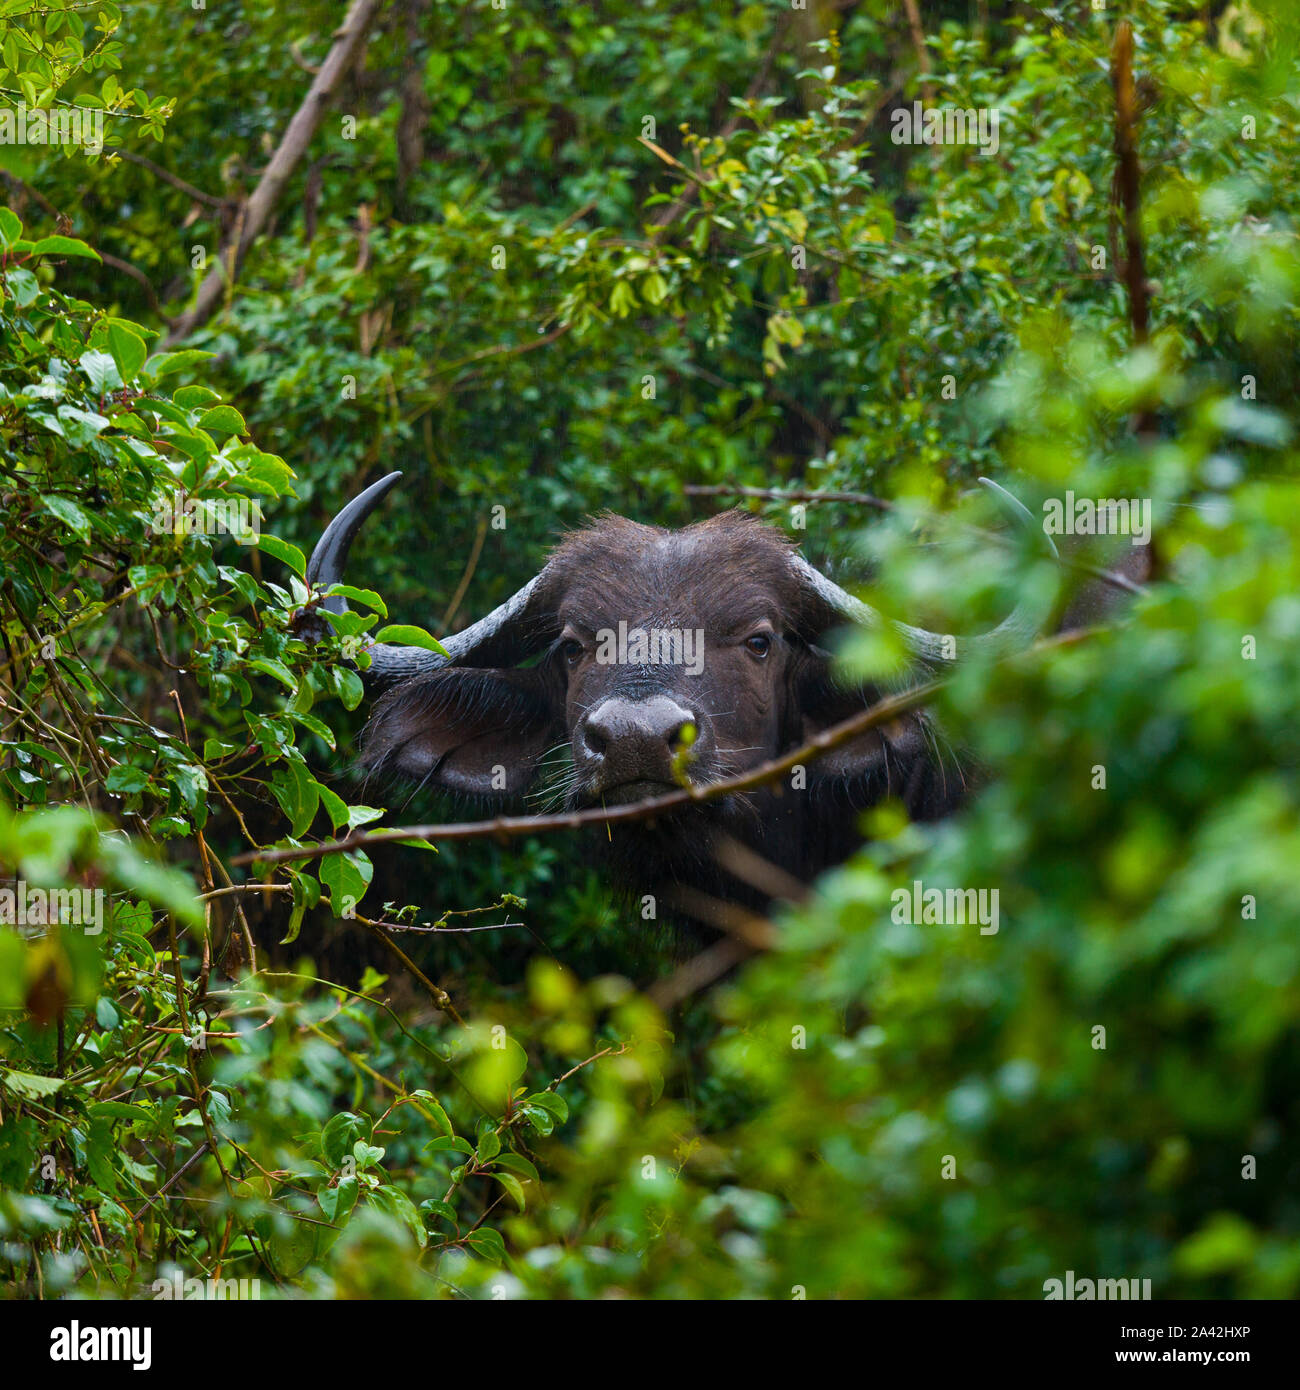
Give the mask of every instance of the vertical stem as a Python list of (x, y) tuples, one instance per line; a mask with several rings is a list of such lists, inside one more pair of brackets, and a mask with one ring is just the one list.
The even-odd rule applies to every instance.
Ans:
[(1118, 25), (1112, 55), (1112, 77), (1116, 100), (1115, 126), (1116, 178), (1118, 196), (1124, 220), (1125, 256), (1123, 276), (1127, 291), (1134, 344), (1144, 344), (1149, 337), (1149, 297), (1141, 229), (1140, 170), (1136, 144), (1137, 103), (1133, 75), (1133, 34), (1131, 24), (1126, 19)]

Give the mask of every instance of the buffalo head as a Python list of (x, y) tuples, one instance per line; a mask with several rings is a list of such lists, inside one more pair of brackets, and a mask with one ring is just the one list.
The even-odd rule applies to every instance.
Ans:
[[(571, 808), (620, 804), (664, 793), (686, 780), (706, 784), (771, 760), (877, 700), (881, 690), (837, 682), (824, 641), (834, 628), (884, 620), (805, 562), (782, 533), (746, 514), (731, 511), (674, 531), (606, 515), (563, 539), (538, 575), (489, 616), (444, 641), (449, 655), (374, 644), (365, 680), (379, 695), (363, 737), (361, 761), (367, 772), (482, 798), (515, 798), (535, 787)], [(854, 841), (856, 810), (896, 794), (914, 817), (928, 818), (950, 809), (961, 788), (960, 772), (941, 757), (924, 713), (916, 712), (868, 732), (808, 766), (803, 785), (719, 800), (649, 824), (625, 826), (608, 843), (626, 871), (648, 877), (711, 878), (712, 843), (724, 831), (801, 878), (842, 857)], [(312, 555), (308, 580), (322, 587), (339, 581), (357, 527), (401, 475), (393, 473), (356, 498), (333, 522)], [(945, 664), (946, 640), (921, 628), (894, 625), (920, 669)], [(1024, 635), (1027, 621), (1017, 612), (991, 638)]]

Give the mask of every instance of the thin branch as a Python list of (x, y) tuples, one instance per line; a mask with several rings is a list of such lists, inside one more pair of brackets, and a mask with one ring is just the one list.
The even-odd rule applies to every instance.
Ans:
[(235, 200), (208, 194), (146, 157), (122, 148), (113, 147), (105, 149), (105, 153), (142, 167), (194, 200), (219, 211)]
[(151, 1206), (160, 1198), (165, 1195), (184, 1173), (208, 1151), (209, 1147), (208, 1140), (204, 1140), (179, 1168), (175, 1171), (162, 1187), (158, 1189), (133, 1216), (132, 1220), (138, 1223)]
[(275, 864), (292, 860), (312, 859), (382, 843), (414, 839), (459, 841), (492, 838), (504, 840), (531, 834), (583, 828), (592, 825), (613, 825), (642, 820), (695, 804), (703, 804), (737, 792), (753, 790), (770, 783), (797, 767), (837, 748), (866, 731), (924, 704), (946, 681), (933, 680), (881, 700), (858, 715), (830, 727), (794, 751), (748, 772), (612, 809), (603, 807), (542, 817), (499, 817), (491, 821), (391, 828), (368, 832), (359, 831), (341, 839), (310, 847), (246, 852), (230, 860), (233, 865), (253, 863)]
[(1118, 193), (1124, 216), (1125, 250), (1124, 279), (1127, 291), (1134, 343), (1140, 345), (1147, 341), (1149, 330), (1149, 303), (1141, 225), (1140, 190), (1140, 169), (1136, 145), (1137, 102), (1133, 74), (1133, 33), (1131, 24), (1126, 20), (1118, 25), (1112, 56), (1112, 80), (1115, 90), (1115, 150), (1117, 162), (1116, 179)]
[(925, 34), (919, 10), (918, 0), (903, 0), (903, 5), (906, 12), (912, 41), (916, 53), (921, 82), (922, 99), (928, 105), (933, 101), (933, 89), (929, 81), (930, 63)]
[[(692, 805), (705, 804), (735, 793), (755, 790), (840, 747), (865, 732), (926, 704), (949, 681), (938, 677), (882, 699), (864, 711), (826, 729), (796, 749), (746, 772), (612, 809), (603, 807), (548, 816), (499, 817), (488, 821), (422, 825), (358, 831), (346, 837), (312, 846), (251, 851), (233, 857), (231, 865), (270, 864), (321, 858), (326, 855), (408, 840), (469, 841), (483, 839), (507, 840), (533, 834), (573, 830), (596, 825), (611, 826), (645, 820)], [(1069, 647), (1093, 637), (1099, 629), (1082, 628), (1041, 640), (1025, 651), (1010, 653), (1000, 659)]]
[(395, 956), (424, 988), (436, 1006), (445, 1012), (461, 1026), (465, 1026), (464, 1021), (456, 1010), (448, 993), (428, 978), (391, 937), (383, 924), (364, 919), (356, 918)]
[(443, 633), (449, 631), (457, 611), (468, 589), (483, 549), (488, 527), (487, 516), (482, 516), (479, 522), (470, 555), (459, 584), (445, 612), (440, 626)]
[(194, 303), (168, 334), (164, 346), (172, 346), (206, 322), (217, 309), (228, 284), (233, 284), (247, 251), (267, 223), (285, 187), (319, 127), (332, 95), (363, 45), (368, 28), (384, 0), (354, 0), (341, 26), (335, 33), (333, 46), (249, 199), (235, 235), (216, 258), (216, 262), (201, 283)]
[(101, 259), (104, 264), (128, 276), (141, 285), (152, 310), (166, 321), (167, 317), (163, 312), (157, 294), (151, 281), (139, 268), (106, 252), (100, 252)]
[(687, 961), (671, 975), (653, 984), (647, 992), (648, 997), (662, 1011), (666, 1013), (691, 995), (707, 987), (731, 969), (755, 954), (751, 948), (737, 938), (726, 935)]
[(50, 217), (57, 221), (62, 219), (62, 215), (46, 197), (36, 189), (17, 176), (7, 171), (0, 171), (0, 175), (11, 188), (28, 196)]
[(798, 765), (821, 756), (871, 728), (925, 703), (946, 682), (935, 680), (883, 700), (857, 716), (828, 729), (798, 749), (748, 772), (702, 785), (695, 785), (655, 798), (611, 809), (604, 807), (543, 817), (500, 817), (490, 821), (396, 828), (356, 834), (315, 847), (249, 852), (232, 859), (232, 864), (274, 863), (319, 857), (371, 845), (409, 839), (448, 840), (460, 841), (487, 838), (509, 839), (529, 834), (643, 820), (693, 804), (703, 804), (737, 792), (752, 790), (774, 781)]

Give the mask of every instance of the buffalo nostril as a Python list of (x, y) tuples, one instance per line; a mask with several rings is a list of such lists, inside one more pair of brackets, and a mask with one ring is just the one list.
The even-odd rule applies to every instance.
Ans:
[(606, 753), (608, 745), (607, 737), (588, 722), (583, 731), (584, 739), (588, 750), (593, 756), (602, 757)]
[(679, 722), (666, 733), (666, 740), (671, 750), (677, 752), (692, 745), (697, 737), (697, 730), (694, 720), (689, 717)]

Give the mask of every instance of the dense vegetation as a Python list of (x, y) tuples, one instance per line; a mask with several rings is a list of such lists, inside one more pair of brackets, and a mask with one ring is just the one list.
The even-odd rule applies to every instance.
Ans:
[[(1297, 522), (1300, 70), (1290, 3), (820, 3), (542, 5), (532, 0), (388, 0), (212, 314), (185, 316), (201, 282), (241, 236), (253, 192), (332, 46), (338, 5), (0, 3), (0, 98), (36, 109), (104, 110), (104, 148), (0, 144), (8, 204), (0, 213), (0, 886), (101, 892), (103, 926), (0, 925), (0, 1288), (10, 1295), (149, 1295), (156, 1279), (221, 1277), (319, 1296), (1038, 1296), (1064, 1273), (1152, 1279), (1156, 1295), (1294, 1296), (1300, 1289), (1300, 951), (1293, 867), (1300, 862), (1300, 538)], [(1151, 499), (1160, 569), (1111, 630), (964, 667), (935, 698), (947, 737), (987, 773), (967, 811), (940, 826), (910, 826), (893, 805), (871, 814), (868, 848), (779, 918), (778, 944), (709, 990), (674, 990), (699, 942), (647, 925), (591, 872), (572, 838), (399, 845), (252, 868), (236, 857), (453, 809), (362, 790), (347, 768), (362, 715), (356, 639), (397, 623), (416, 642), (461, 626), (518, 588), (563, 529), (604, 508), (674, 526), (729, 502), (688, 488), (732, 488), (881, 608), (943, 632), (977, 631), (1026, 590), (1057, 604), (1080, 575), (1012, 536), (968, 484), (996, 477), (1035, 513), (1059, 494)], [(351, 615), (305, 627), (304, 555), (340, 503), (391, 467), (407, 477), (356, 548)], [(998, 888), (1000, 931), (895, 922), (890, 892), (915, 880)], [(894, 144), (891, 111), (914, 101), (999, 112), (999, 149)], [(1116, 175), (1127, 87), (1115, 72), (1132, 21), (1137, 188)], [(844, 661), (867, 675), (896, 656), (864, 635)], [(234, 515), (258, 533), (237, 539), (205, 522)], [(892, 504), (804, 500), (809, 493), (868, 494)]]

